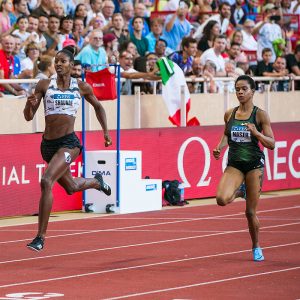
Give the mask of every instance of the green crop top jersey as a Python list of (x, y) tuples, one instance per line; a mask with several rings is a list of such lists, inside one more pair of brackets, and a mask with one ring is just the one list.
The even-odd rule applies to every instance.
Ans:
[(229, 151), (228, 156), (228, 165), (234, 162), (239, 163), (247, 163), (250, 165), (254, 164), (258, 166), (263, 167), (264, 163), (264, 153), (260, 148), (258, 144), (259, 142), (257, 138), (251, 135), (251, 131), (247, 130), (247, 126), (243, 123), (253, 123), (256, 127), (260, 133), (263, 129), (258, 125), (256, 119), (256, 115), (258, 107), (254, 106), (251, 114), (249, 118), (245, 120), (237, 120), (235, 117), (238, 107), (235, 107), (227, 124), (225, 132), (228, 138)]

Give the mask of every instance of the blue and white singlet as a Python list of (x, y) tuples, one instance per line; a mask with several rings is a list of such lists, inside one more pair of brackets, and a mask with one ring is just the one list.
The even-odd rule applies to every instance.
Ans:
[(44, 104), (44, 110), (45, 116), (49, 115), (58, 114), (64, 114), (72, 116), (75, 116), (80, 105), (81, 101), (81, 96), (79, 90), (77, 79), (71, 77), (70, 84), (69, 88), (64, 91), (59, 90), (57, 86), (57, 76), (55, 75), (51, 77), (49, 86), (43, 100)]

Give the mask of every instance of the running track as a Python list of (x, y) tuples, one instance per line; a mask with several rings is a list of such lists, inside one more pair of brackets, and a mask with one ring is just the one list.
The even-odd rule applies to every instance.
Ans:
[(219, 207), (215, 205), (193, 206), (145, 213), (99, 217), (95, 215), (91, 218), (50, 223), (44, 252), (38, 253), (26, 249), (25, 244), (33, 238), (37, 224), (0, 227), (0, 299), (81, 299), (85, 300), (104, 299), (179, 299), (183, 300), (198, 299), (300, 299), (300, 204), (298, 195), (262, 199), (259, 206), (259, 216), (261, 224), (261, 243), (267, 261), (259, 263), (253, 262), (250, 250), (251, 246), (246, 220), (244, 216), (245, 201), (235, 202), (226, 207)]

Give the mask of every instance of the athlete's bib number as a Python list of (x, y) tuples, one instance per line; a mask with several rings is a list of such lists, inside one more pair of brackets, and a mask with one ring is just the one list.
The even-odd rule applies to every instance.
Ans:
[(252, 142), (251, 141), (251, 135), (250, 131), (248, 131), (246, 126), (232, 126), (231, 131), (231, 140), (235, 142), (244, 143)]

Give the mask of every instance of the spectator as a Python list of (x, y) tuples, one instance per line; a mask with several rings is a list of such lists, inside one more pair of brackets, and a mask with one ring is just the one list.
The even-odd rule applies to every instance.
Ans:
[[(31, 34), (28, 32), (27, 31), (29, 25), (28, 20), (28, 18), (24, 15), (23, 17), (23, 15), (19, 17), (16, 22), (18, 29), (14, 30), (12, 33), (13, 35), (18, 36), (21, 40), (21, 48), (25, 46), (26, 46), (26, 42), (28, 38), (29, 38)], [(28, 44), (30, 41), (27, 42)]]
[(214, 38), (213, 47), (205, 51), (201, 56), (201, 64), (205, 65), (207, 61), (209, 61), (213, 62), (216, 68), (216, 75), (219, 76), (226, 76), (225, 67), (225, 61), (222, 55), (226, 47), (227, 40), (225, 35), (220, 35)]
[(273, 72), (273, 65), (271, 61), (272, 57), (272, 50), (269, 48), (265, 48), (262, 52), (262, 60), (260, 61), (258, 61), (256, 73), (256, 76), (268, 76), (272, 74)]
[(114, 2), (110, 0), (106, 0), (103, 2), (102, 9), (102, 13), (104, 17), (105, 22), (104, 24), (105, 28), (103, 28), (103, 31), (107, 30), (111, 27), (112, 23), (113, 22), (111, 22), (115, 7)]
[[(1, 76), (5, 79), (15, 78), (14, 77), (14, 61), (13, 52), (15, 48), (15, 43), (14, 38), (10, 35), (9, 35), (2, 38), (2, 49), (0, 49), (0, 68)], [(2, 94), (23, 95), (25, 96), (26, 94), (25, 90), (18, 84), (3, 84), (1, 85), (0, 86), (0, 91)]]
[(198, 54), (199, 56), (205, 51), (213, 46), (213, 41), (216, 36), (220, 35), (220, 26), (218, 22), (214, 20), (210, 20), (205, 26), (203, 29), (203, 34), (199, 42), (197, 47), (198, 49)]
[(104, 34), (103, 40), (104, 46), (108, 59), (108, 63), (113, 63), (111, 64), (117, 63), (118, 59), (119, 59), (118, 44), (118, 40), (114, 34), (110, 33), (109, 33), (105, 35)]
[(241, 45), (242, 45), (243, 41), (243, 35), (240, 29), (236, 29), (238, 30), (234, 31), (231, 37), (231, 42), (230, 40), (229, 47), (230, 45), (230, 44), (235, 43)]
[(257, 16), (258, 12), (258, 8), (259, 2), (258, 0), (246, 0), (244, 5), (243, 6), (244, 9), (248, 19), (250, 19), (254, 21), (255, 23)]
[(220, 33), (222, 34), (226, 34), (229, 28), (229, 24), (230, 24), (229, 20), (231, 15), (231, 7), (229, 3), (228, 2), (224, 2), (220, 4), (219, 9), (219, 13), (215, 14), (210, 17), (202, 24), (198, 27), (194, 35), (194, 38), (199, 39), (202, 37), (204, 28), (209, 21), (214, 20), (218, 22), (220, 26)]
[(61, 37), (59, 33), (60, 22), (60, 18), (56, 15), (50, 15), (49, 18), (48, 31), (44, 33), (44, 36), (46, 40), (46, 53), (49, 55), (55, 56), (56, 52), (62, 49), (62, 42)]
[(137, 2), (134, 7), (134, 18), (131, 19), (128, 24), (128, 27), (130, 35), (132, 35), (134, 30), (133, 25), (133, 21), (135, 17), (141, 17), (143, 21), (143, 24), (142, 37), (146, 37), (146, 35), (150, 32), (148, 22), (146, 21), (145, 14), (146, 8), (144, 4), (143, 3), (139, 3)]
[(161, 38), (157, 40), (155, 47), (155, 54), (156, 54), (158, 58), (165, 57), (166, 55), (167, 42), (163, 39), (161, 39)]
[[(51, 56), (47, 55), (43, 55), (37, 59), (34, 64), (33, 73), (33, 78), (38, 79), (47, 79), (54, 75), (56, 71), (55, 72), (54, 63), (54, 58)], [(32, 92), (34, 91), (36, 84), (37, 83), (31, 84), (31, 88), (30, 86)]]
[[(193, 81), (198, 78), (202, 76), (204, 66), (201, 64), (200, 57), (195, 57), (192, 63), (192, 68), (190, 72), (186, 74), (185, 75), (193, 80)], [(203, 93), (203, 82), (187, 82), (187, 83), (190, 93)]]
[[(36, 43), (32, 42), (27, 45), (25, 50), (26, 58), (21, 61), (21, 73), (19, 77), (24, 78), (33, 78), (33, 72), (34, 64), (37, 60), (40, 54), (40, 50), (38, 45)], [(29, 88), (29, 84), (21, 84), (21, 85), (24, 89), (28, 89)]]
[(32, 14), (39, 17), (41, 15), (45, 15), (49, 17), (50, 15), (54, 13), (54, 11), (52, 10), (54, 2), (54, 0), (41, 0), (40, 4), (37, 8), (33, 10)]
[(82, 78), (83, 70), (81, 63), (79, 60), (74, 60), (74, 64), (71, 74), (72, 77), (80, 79)]
[(281, 11), (283, 15), (283, 25), (285, 30), (290, 30), (291, 28), (291, 16), (284, 16), (288, 14), (288, 15), (293, 14), (292, 4), (291, 6), (292, 1), (290, 0), (282, 0), (281, 3)]
[(155, 45), (158, 39), (162, 36), (163, 24), (163, 20), (159, 18), (156, 18), (151, 20), (151, 31), (147, 34), (146, 38), (147, 38), (149, 45), (149, 49), (148, 47), (149, 52), (154, 52), (155, 50)]
[(149, 45), (148, 40), (144, 37), (142, 37), (142, 33), (144, 24), (143, 21), (144, 21), (142, 17), (134, 17), (132, 22), (133, 26), (133, 32), (130, 37), (131, 41), (135, 44), (138, 52), (140, 56), (144, 56), (148, 50)]
[(12, 1), (10, 0), (2, 0), (2, 1), (0, 4), (0, 38), (10, 34), (13, 29), (11, 26), (11, 22), (10, 19), (9, 14), (11, 14), (13, 9)]
[[(203, 68), (203, 76), (206, 82), (206, 91), (209, 93), (215, 93), (219, 92), (219, 87), (215, 81), (214, 78), (216, 75), (216, 66), (214, 63), (214, 62), (207, 60)], [(223, 84), (221, 87), (223, 88)], [(220, 83), (219, 81), (218, 83)]]
[(70, 38), (71, 38), (72, 32), (74, 21), (72, 16), (70, 15), (66, 16), (65, 15), (62, 19), (61, 17), (60, 26), (60, 32), (62, 35), (66, 35)]
[[(278, 56), (280, 57), (277, 57), (273, 65), (273, 76), (271, 77), (282, 77), (287, 75), (288, 74), (288, 70), (286, 68), (286, 61), (285, 57)], [(281, 80), (279, 81), (275, 81), (271, 82), (271, 91), (277, 91), (277, 92), (281, 91), (288, 92), (290, 89), (290, 81), (288, 80)]]
[(74, 40), (76, 42), (76, 46), (79, 51), (84, 45), (84, 25), (83, 20), (79, 18), (75, 18), (73, 21), (73, 30), (70, 38)]
[(48, 28), (49, 21), (49, 17), (45, 15), (41, 15), (39, 16), (38, 31), (37, 29), (38, 37), (38, 42), (40, 47), (40, 51), (43, 52), (47, 51), (46, 50), (46, 43), (47, 43), (45, 38), (44, 35), (47, 32)]
[[(299, 44), (295, 47), (294, 54), (291, 53), (287, 55), (286, 56), (287, 67), (289, 72), (297, 76), (300, 76), (300, 44)], [(299, 89), (300, 89), (300, 81), (296, 81), (296, 88)]]
[(243, 27), (243, 28), (241, 31), (243, 37), (243, 41), (241, 47), (242, 50), (251, 51), (257, 51), (257, 42), (253, 35), (253, 31), (255, 24), (253, 20), (248, 19), (244, 22)]
[(206, 12), (210, 13), (214, 11), (215, 11), (215, 7), (214, 2), (213, 0), (204, 0), (200, 1), (197, 1), (199, 5), (199, 11), (202, 12)]
[(87, 9), (85, 4), (83, 3), (79, 3), (76, 7), (75, 9), (74, 16), (76, 18), (82, 19), (83, 20), (84, 26), (85, 28), (88, 25), (87, 20)]
[(273, 41), (277, 39), (282, 38), (282, 33), (281, 28), (276, 22), (276, 20), (281, 20), (279, 15), (276, 16), (277, 7), (274, 6), (274, 4), (268, 4), (264, 6), (263, 10), (265, 14), (265, 18), (263, 22), (258, 23), (253, 32), (258, 32), (257, 41), (258, 45), (257, 54), (257, 59), (260, 60), (262, 59), (262, 51), (265, 47), (271, 49), (272, 53), (271, 62), (274, 62), (276, 57), (275, 52), (273, 46)]
[(163, 38), (167, 41), (168, 47), (172, 49), (174, 51), (178, 50), (178, 48), (181, 42), (182, 38), (190, 34), (191, 29), (191, 25), (187, 19), (186, 18), (190, 5), (190, 1), (188, 0), (181, 0), (179, 3), (179, 7), (176, 12), (176, 13), (172, 15), (168, 15), (165, 21), (165, 26), (163, 32)]
[[(88, 10), (87, 17), (87, 22), (88, 26), (93, 26), (93, 23), (94, 22), (96, 21), (99, 22), (99, 28), (101, 28), (103, 27), (105, 23), (105, 19), (102, 13), (102, 0), (90, 0), (90, 10)], [(94, 21), (92, 22), (90, 21)]]
[(142, 72), (138, 72), (134, 69), (133, 68), (133, 56), (126, 50), (120, 53), (119, 61), (121, 69), (120, 71), (121, 73), (121, 77), (128, 79), (123, 84), (122, 82), (121, 93), (123, 95), (132, 95), (132, 84), (131, 79), (141, 79), (156, 80), (160, 79), (159, 77), (154, 74), (154, 72), (148, 72), (150, 73)]
[(134, 62), (136, 58), (140, 56), (137, 50), (136, 46), (131, 40), (125, 42), (119, 46), (119, 53), (120, 53), (126, 50), (127, 51), (132, 54), (133, 58), (133, 60)]
[(61, 18), (65, 16), (66, 14), (65, 12), (65, 8), (63, 4), (60, 0), (55, 0), (54, 3), (53, 8), (52, 6), (53, 13), (60, 17)]
[(233, 42), (233, 44), (232, 42), (228, 51), (227, 50), (228, 56), (229, 57), (224, 60), (229, 61), (230, 61), (235, 67), (237, 62), (241, 54), (241, 48), (240, 44)]
[(242, 0), (237, 0), (234, 2), (236, 3), (232, 5), (231, 10), (231, 15), (230, 20), (231, 24), (235, 27), (242, 27), (242, 25), (246, 19), (247, 15), (246, 11), (244, 5), (243, 7), (244, 1)]
[(186, 37), (182, 39), (181, 47), (182, 49), (181, 51), (177, 51), (173, 53), (168, 57), (174, 62), (183, 70), (184, 74), (186, 74), (192, 71), (192, 63), (197, 51), (197, 42), (194, 38), (188, 37)]
[(95, 72), (101, 70), (105, 68), (108, 60), (104, 48), (102, 47), (103, 43), (103, 34), (101, 30), (93, 30), (90, 35), (89, 38), (89, 44), (84, 47), (75, 58), (76, 60), (80, 60), (82, 65), (86, 65), (90, 66), (90, 71)]
[(27, 5), (27, 1), (25, 0), (13, 0), (13, 12), (9, 13), (10, 21), (11, 25), (13, 26), (16, 22), (18, 18), (22, 15), (28, 16), (29, 15), (29, 11)]
[[(30, 33), (37, 33), (38, 28), (38, 24), (39, 20), (38, 21), (38, 16), (31, 14), (28, 17), (28, 21), (29, 25), (27, 31)], [(35, 40), (30, 40), (33, 41)]]
[(133, 6), (131, 2), (123, 2), (121, 6), (121, 13), (124, 19), (124, 22), (127, 28), (128, 28), (129, 25), (131, 21), (134, 16), (134, 11)]
[(126, 29), (128, 34), (128, 30), (127, 28), (124, 28), (124, 21), (123, 16), (119, 13), (114, 13), (112, 17), (112, 26), (109, 30), (109, 34), (110, 33), (114, 34), (117, 38), (118, 39), (118, 43), (121, 44), (127, 40), (128, 40), (128, 36), (125, 35), (125, 29)]

